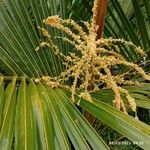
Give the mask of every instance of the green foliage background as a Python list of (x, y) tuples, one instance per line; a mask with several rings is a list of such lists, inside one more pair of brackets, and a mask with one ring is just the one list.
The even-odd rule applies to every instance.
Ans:
[[(63, 68), (61, 61), (48, 49), (45, 48), (37, 53), (35, 49), (43, 38), (41, 34), (38, 30), (38, 26), (43, 27), (42, 20), (48, 16), (58, 14), (63, 18), (73, 18), (78, 22), (81, 20), (88, 20), (91, 15), (92, 0), (81, 0), (77, 1), (73, 0), (0, 0), (0, 73), (2, 74), (0, 77), (0, 149), (4, 150), (15, 149), (46, 149), (50, 150), (57, 149), (92, 149), (96, 150), (103, 149), (113, 149), (114, 146), (109, 145), (109, 139), (115, 140), (120, 136), (128, 139), (132, 141), (138, 141), (139, 147), (133, 145), (125, 146), (121, 146), (122, 149), (141, 149), (138, 147), (145, 149), (149, 149), (150, 143), (150, 128), (148, 124), (150, 124), (150, 117), (146, 116), (148, 119), (143, 122), (125, 114), (112, 107), (111, 101), (114, 94), (109, 90), (103, 90), (99, 93), (93, 93), (94, 102), (90, 103), (82, 99), (78, 107), (70, 101), (70, 90), (61, 88), (51, 89), (43, 83), (34, 84), (34, 78), (45, 76), (55, 76), (62, 72)], [(149, 0), (110, 0), (106, 20), (104, 32), (104, 37), (124, 38), (143, 48), (147, 54), (147, 62), (140, 64), (149, 72), (149, 62), (150, 36), (150, 4)], [(149, 115), (150, 103), (150, 84), (139, 78), (139, 80), (143, 82), (143, 86), (130, 86), (126, 87), (136, 100), (137, 106)], [(141, 63), (136, 54), (132, 50), (122, 46), (121, 51), (122, 55), (128, 60), (135, 62)], [(60, 41), (56, 41), (57, 45), (61, 48), (62, 52), (65, 54), (72, 50), (68, 45)], [(95, 120), (93, 124), (89, 124), (85, 116), (85, 112), (89, 112), (95, 116)], [(59, 31), (49, 28), (49, 33), (54, 36), (59, 35), (65, 35)], [(120, 149), (120, 146), (116, 146), (115, 149)], [(139, 144), (142, 140), (143, 144)]]

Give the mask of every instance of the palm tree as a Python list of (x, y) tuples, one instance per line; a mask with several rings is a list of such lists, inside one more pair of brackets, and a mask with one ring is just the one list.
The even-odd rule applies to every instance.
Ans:
[[(46, 149), (50, 150), (57, 149), (93, 149), (95, 150), (119, 148), (118, 140), (123, 138), (129, 149), (134, 148), (140, 149), (139, 147), (145, 149), (149, 149), (150, 143), (150, 131), (149, 122), (143, 122), (134, 117), (135, 114), (131, 110), (128, 115), (112, 106), (112, 102), (114, 95), (112, 89), (103, 89), (99, 92), (95, 92), (91, 93), (92, 103), (78, 96), (78, 93), (75, 93), (75, 103), (72, 104), (70, 88), (62, 86), (53, 88), (49, 86), (46, 81), (42, 81), (41, 78), (47, 76), (54, 78), (64, 71), (64, 66), (58, 55), (46, 47), (42, 47), (38, 52), (35, 51), (41, 42), (48, 39), (41, 34), (41, 28), (39, 32), (39, 27), (47, 30), (54, 40), (53, 42), (57, 45), (63, 55), (65, 56), (74, 49), (68, 44), (56, 37), (67, 37), (66, 33), (61, 31), (47, 26), (41, 21), (49, 16), (58, 14), (63, 18), (72, 18), (82, 25), (84, 24), (78, 20), (89, 20), (91, 15), (91, 8), (93, 4), (87, 0), (78, 1), (56, 0), (6, 0), (0, 2), (0, 74), (1, 72), (0, 81), (0, 149), (4, 150), (15, 149)], [(149, 14), (150, 2), (147, 0), (128, 0), (128, 2), (121, 0), (110, 0), (104, 30), (103, 37), (107, 37), (124, 38), (125, 40), (132, 41), (135, 45), (140, 46), (146, 51), (148, 57), (143, 57), (143, 63), (133, 49), (125, 45), (121, 44), (119, 46), (122, 56), (131, 62), (141, 63), (146, 72), (149, 68), (148, 63), (149, 56), (150, 22), (150, 12)], [(135, 85), (122, 87), (129, 91), (130, 95), (135, 99), (137, 107), (149, 110), (150, 106), (150, 84), (142, 78), (132, 72), (133, 74), (129, 75), (128, 78), (142, 82), (141, 86)], [(123, 72), (128, 68), (124, 67), (119, 67), (119, 72)], [(71, 78), (65, 82), (68, 85), (72, 84)], [(80, 103), (77, 103), (80, 98)], [(112, 71), (115, 71), (113, 67)], [(53, 80), (55, 84), (57, 83)], [(123, 143), (121, 143), (123, 148)]]

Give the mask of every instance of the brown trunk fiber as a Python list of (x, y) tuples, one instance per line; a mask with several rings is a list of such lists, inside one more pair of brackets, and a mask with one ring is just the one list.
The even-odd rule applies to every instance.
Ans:
[(96, 23), (99, 27), (98, 31), (97, 32), (97, 39), (101, 38), (102, 37), (104, 25), (105, 19), (107, 8), (108, 0), (100, 0), (98, 1), (97, 14)]

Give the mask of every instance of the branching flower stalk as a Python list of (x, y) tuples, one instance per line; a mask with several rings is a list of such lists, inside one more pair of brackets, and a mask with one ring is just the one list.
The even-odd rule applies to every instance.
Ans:
[[(94, 0), (94, 5), (92, 10), (93, 12), (93, 16), (89, 22), (83, 22), (88, 32), (85, 32), (84, 28), (79, 25), (74, 21), (70, 19), (62, 19), (57, 15), (53, 16), (49, 16), (48, 18), (43, 20), (43, 23), (50, 26), (58, 29), (68, 34), (70, 38), (66, 37), (55, 37), (63, 40), (73, 46), (79, 55), (75, 54), (77, 53), (70, 52), (67, 56), (63, 54), (55, 44), (54, 45), (53, 39), (49, 34), (47, 30), (43, 28), (41, 30), (44, 36), (48, 38), (48, 42), (42, 42), (36, 50), (39, 50), (41, 47), (46, 46), (50, 48), (57, 55), (62, 59), (65, 66), (65, 71), (60, 74), (61, 75), (53, 79), (50, 77), (43, 77), (39, 80), (42, 80), (51, 86), (54, 87), (64, 83), (65, 80), (69, 80), (70, 76), (74, 79), (71, 88), (72, 96), (71, 96), (73, 103), (75, 100), (75, 94), (80, 91), (80, 96), (87, 100), (92, 102), (92, 99), (90, 93), (97, 90), (100, 90), (100, 85), (103, 84), (103, 88), (111, 88), (114, 93), (115, 98), (113, 101), (113, 105), (120, 110), (127, 113), (126, 107), (123, 101), (122, 96), (123, 95), (125, 96), (132, 111), (136, 112), (136, 104), (134, 98), (131, 97), (127, 90), (123, 89), (119, 84), (137, 84), (137, 81), (125, 80), (125, 76), (128, 72), (120, 74), (114, 75), (111, 70), (112, 66), (118, 65), (122, 65), (137, 72), (139, 74), (146, 80), (150, 80), (150, 75), (145, 73), (143, 69), (136, 64), (126, 61), (120, 53), (119, 46), (117, 45), (122, 44), (126, 46), (135, 50), (135, 52), (141, 56), (145, 55), (143, 51), (140, 47), (137, 47), (131, 42), (126, 41), (122, 39), (103, 38), (96, 40), (98, 27), (96, 24), (97, 4), (98, 0)], [(80, 79), (80, 84), (77, 83)], [(35, 80), (38, 81), (38, 79)]]

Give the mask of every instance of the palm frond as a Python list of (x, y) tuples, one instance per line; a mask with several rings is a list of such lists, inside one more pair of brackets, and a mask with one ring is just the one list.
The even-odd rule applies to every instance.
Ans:
[[(52, 52), (47, 49), (42, 50), (38, 53), (35, 52), (36, 47), (39, 46), (40, 39), (43, 39), (38, 30), (38, 26), (42, 27), (43, 25), (42, 20), (48, 16), (54, 14), (58, 14), (62, 15), (62, 17), (66, 18), (66, 12), (67, 8), (64, 1), (63, 4), (65, 5), (60, 5), (60, 2), (51, 0), (47, 2), (45, 0), (41, 0), (38, 2), (33, 0), (28, 2), (19, 1), (15, 0), (16, 1), (7, 1), (1, 2), (0, 11), (0, 17), (1, 21), (0, 30), (0, 44), (1, 42), (0, 49), (0, 58), (1, 62), (5, 64), (4, 70), (8, 76), (10, 71), (7, 72), (8, 69), (13, 71), (13, 74), (28, 76), (33, 77), (39, 77), (44, 75), (48, 75), (53, 76), (58, 75), (62, 70), (62, 65), (60, 61)], [(63, 34), (53, 29), (49, 29), (50, 33), (57, 36)], [(67, 52), (67, 47), (59, 41), (59, 46), (61, 47), (62, 51)], [(60, 7), (58, 10), (58, 6)]]
[[(149, 23), (149, 13), (148, 9), (147, 9), (150, 4), (149, 2), (144, 0), (144, 1), (129, 0), (127, 4), (125, 1), (121, 1), (121, 3), (120, 4), (118, 0), (117, 1), (113, 0), (110, 0), (111, 5), (110, 6), (108, 9), (108, 14), (109, 14), (107, 19), (111, 21), (112, 23), (112, 29), (115, 29), (115, 33), (119, 33), (120, 37), (131, 40), (131, 41), (137, 45), (142, 46), (145, 50), (145, 51), (149, 50), (149, 41), (150, 35), (148, 32), (147, 27)], [(112, 19), (109, 18), (113, 17), (112, 18)], [(107, 22), (106, 25), (107, 27)]]
[[(41, 83), (35, 84), (31, 79), (29, 84), (25, 82), (25, 78), (22, 78), (21, 84), (16, 83), (16, 78), (14, 77), (11, 82), (6, 83), (7, 85), (4, 91), (4, 82), (2, 82), (0, 89), (0, 93), (3, 93), (0, 100), (0, 106), (2, 109), (0, 113), (0, 149), (10, 149), (12, 146), (16, 149), (23, 149), (27, 148), (36, 149), (37, 147), (43, 149), (53, 149), (57, 148), (62, 149), (70, 149), (71, 145), (76, 149), (90, 149), (90, 145), (94, 149), (102, 148), (103, 149), (108, 149), (105, 143), (102, 139), (94, 130), (85, 119), (76, 107), (72, 103), (63, 91), (56, 89), (54, 90), (47, 86)], [(61, 93), (59, 95), (59, 90)], [(16, 89), (16, 85), (18, 88)]]
[[(34, 149), (38, 147), (45, 149), (53, 149), (57, 148), (62, 149), (70, 149), (72, 146), (76, 149), (90, 149), (91, 146), (94, 149), (109, 149), (106, 144), (102, 139), (85, 119), (83, 115), (79, 111), (73, 104), (70, 100), (71, 93), (68, 89), (60, 88), (52, 89), (48, 86), (42, 83), (38, 83), (36, 84), (31, 80), (27, 82), (23, 77), (20, 82), (22, 83), (18, 84), (18, 78), (14, 77), (10, 83), (10, 81), (2, 80), (0, 88), (1, 97), (0, 98), (0, 107), (2, 108), (0, 112), (0, 149), (8, 149), (13, 146), (15, 149), (26, 148), (24, 147)], [(107, 90), (103, 92), (96, 97), (94, 94), (93, 104), (83, 99), (79, 98), (76, 99), (79, 106), (91, 113), (101, 121), (111, 127), (118, 132), (132, 141), (144, 141), (144, 144), (139, 146), (145, 149), (149, 147), (149, 136), (150, 130), (149, 126), (119, 111), (108, 104), (101, 101), (102, 98), (105, 102), (105, 97), (102, 95), (109, 95)], [(129, 89), (133, 92), (137, 92), (140, 88), (142, 91), (149, 92), (148, 83), (147, 86), (148, 87), (142, 86), (137, 90), (133, 87)], [(5, 82), (5, 88), (3, 87)], [(140, 107), (143, 107), (141, 103)]]
[[(48, 40), (43, 36), (37, 27), (43, 27), (48, 30), (55, 42), (61, 50), (64, 55), (73, 50), (67, 44), (55, 39), (56, 36), (60, 37), (67, 36), (63, 33), (50, 27), (46, 27), (41, 21), (49, 16), (57, 14), (64, 18), (72, 18), (80, 22), (80, 20), (90, 20), (92, 1), (88, 0), (81, 0), (77, 1), (73, 0), (68, 1), (64, 0), (2, 0), (0, 4), (0, 73), (6, 76), (0, 76), (0, 149), (4, 150), (9, 149), (76, 149), (93, 149), (97, 150), (102, 149), (110, 149), (107, 140), (98, 133), (92, 124), (89, 123), (83, 113), (85, 111), (94, 115), (100, 122), (104, 123), (121, 135), (144, 149), (149, 149), (150, 143), (150, 127), (133, 116), (127, 115), (112, 107), (112, 100), (114, 96), (113, 92), (109, 89), (103, 89), (99, 92), (91, 93), (93, 104), (76, 95), (76, 102), (72, 104), (71, 97), (71, 91), (65, 87), (52, 88), (42, 82), (36, 83), (34, 79), (44, 76), (57, 76), (63, 71), (64, 67), (61, 61), (53, 52), (46, 48), (37, 52), (35, 50), (41, 41)], [(148, 0), (139, 1), (135, 0), (122, 1), (118, 0), (110, 0), (105, 25), (104, 36), (111, 37), (122, 38), (131, 41), (138, 46), (144, 48), (146, 53), (149, 49), (150, 43), (150, 14), (149, 10), (150, 4)], [(135, 99), (136, 103), (139, 108), (150, 109), (150, 83), (145, 83), (140, 86), (127, 86), (125, 87)], [(122, 45), (118, 45), (122, 54), (127, 60), (134, 61), (138, 61), (138, 55), (132, 50)]]

